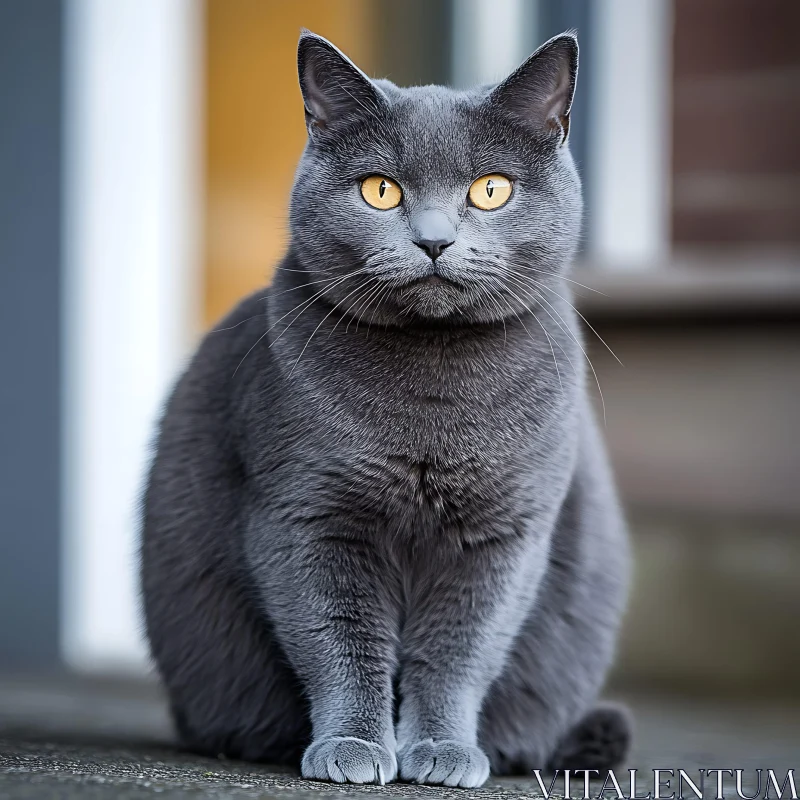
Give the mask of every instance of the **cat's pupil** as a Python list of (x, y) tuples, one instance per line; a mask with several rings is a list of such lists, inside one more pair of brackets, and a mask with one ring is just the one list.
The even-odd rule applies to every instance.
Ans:
[(494, 188), (494, 183), (491, 179), (487, 181), (486, 190), (487, 196), (491, 198), (493, 194)]
[(379, 195), (382, 199), (388, 186), (388, 184), (386, 180), (382, 180), (379, 189)]

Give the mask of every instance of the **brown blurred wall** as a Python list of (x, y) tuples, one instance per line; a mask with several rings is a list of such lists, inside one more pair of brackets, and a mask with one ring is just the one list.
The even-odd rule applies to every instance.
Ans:
[(796, 0), (674, 0), (673, 193), (673, 231), (676, 244), (796, 244), (800, 242), (800, 44), (800, 2)]

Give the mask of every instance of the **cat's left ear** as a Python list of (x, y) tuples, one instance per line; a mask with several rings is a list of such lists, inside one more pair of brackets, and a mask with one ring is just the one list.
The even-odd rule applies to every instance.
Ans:
[(310, 134), (316, 129), (325, 129), (348, 117), (380, 112), (387, 101), (380, 89), (346, 56), (328, 40), (303, 29), (298, 46), (298, 66), (300, 86), (304, 102), (307, 126)]
[(560, 134), (560, 143), (566, 142), (569, 132), (569, 117), (576, 85), (578, 69), (578, 42), (575, 32), (565, 32), (551, 39), (538, 48), (518, 69), (492, 90), (489, 100), (529, 126), (543, 132), (555, 132)]

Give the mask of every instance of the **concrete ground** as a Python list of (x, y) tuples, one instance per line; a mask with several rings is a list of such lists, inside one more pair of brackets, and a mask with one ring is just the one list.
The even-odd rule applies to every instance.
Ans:
[[(91, 681), (72, 678), (49, 679), (0, 678), (0, 798), (79, 798), (89, 800), (123, 800), (143, 798), (238, 798), (285, 799), (375, 797), (483, 798), (487, 800), (542, 797), (533, 777), (491, 779), (481, 790), (463, 790), (395, 784), (385, 787), (342, 786), (302, 780), (293, 770), (197, 757), (182, 752), (175, 746), (162, 698), (156, 686), (139, 682)], [(684, 769), (696, 781), (699, 769), (743, 769), (745, 794), (756, 794), (756, 768), (774, 769), (781, 781), (790, 767), (796, 769), (800, 783), (800, 707), (776, 702), (727, 702), (632, 695), (621, 698), (633, 708), (638, 728), (629, 767), (639, 769), (639, 795), (652, 790), (652, 769)], [(737, 797), (732, 777), (726, 780), (725, 797)], [(618, 771), (623, 790), (627, 794), (627, 773)], [(706, 788), (706, 798), (715, 796), (713, 781)], [(573, 787), (572, 797), (583, 795), (581, 787)], [(563, 793), (563, 783), (556, 782), (555, 793)]]

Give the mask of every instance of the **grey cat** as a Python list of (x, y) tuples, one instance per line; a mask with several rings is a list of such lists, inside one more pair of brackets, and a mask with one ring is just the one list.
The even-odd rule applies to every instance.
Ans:
[(561, 768), (607, 770), (624, 759), (630, 736), (625, 711), (595, 704), (610, 663), (626, 595), (628, 564), (625, 528), (584, 384), (580, 335), (564, 276), (578, 244), (582, 208), (579, 180), (566, 143), (579, 49), (571, 33), (549, 40), (504, 82), (464, 93), (437, 86), (400, 88), (385, 80), (372, 81), (328, 41), (304, 31), (297, 56), (309, 138), (291, 194), (291, 244), (271, 287), (243, 301), (203, 343), (169, 399), (144, 500), (142, 579), (147, 632), (183, 743), (197, 752), (254, 760), (299, 763), (304, 777), (358, 783), (403, 780), (463, 787), (479, 787), (490, 774)]

